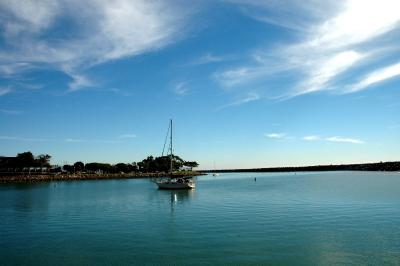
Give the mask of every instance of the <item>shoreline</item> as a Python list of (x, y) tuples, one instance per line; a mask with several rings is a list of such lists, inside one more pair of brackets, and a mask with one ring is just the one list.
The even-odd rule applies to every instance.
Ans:
[[(400, 161), (395, 162), (383, 162), (375, 163), (353, 164), (331, 165), (302, 166), (298, 167), (282, 167), (264, 168), (242, 169), (231, 169), (209, 170), (200, 170), (188, 172), (179, 172), (173, 173), (173, 177), (196, 176), (205, 175), (211, 173), (266, 173), (271, 172), (275, 173), (280, 172), (307, 172), (342, 171), (355, 171), (378, 172), (400, 172)], [(19, 173), (10, 172), (6, 173), (0, 173), (0, 184), (11, 183), (33, 183), (40, 182), (63, 181), (96, 180), (130, 179), (141, 178), (150, 178), (165, 177), (169, 174), (164, 172), (142, 173), (120, 173), (108, 174), (78, 173), (71, 174), (63, 173)]]
[(263, 168), (239, 169), (231, 169), (209, 170), (198, 170), (199, 172), (204, 173), (235, 173), (239, 172), (244, 173), (251, 173), (258, 172), (262, 173), (275, 172), (299, 172), (332, 171), (377, 171), (396, 172), (400, 171), (400, 161), (396, 161), (392, 162), (367, 163), (355, 164), (325, 165), (303, 166), (277, 167)]
[[(166, 177), (168, 173), (140, 173), (118, 174), (89, 174), (85, 173), (65, 174), (54, 174), (42, 173), (20, 174), (10, 174), (8, 175), (0, 175), (0, 184), (13, 183), (35, 183), (40, 182), (63, 181), (69, 181), (92, 180), (106, 180), (125, 179), (148, 178)], [(196, 176), (205, 175), (204, 173), (196, 172), (184, 172), (182, 173), (174, 173), (173, 176), (176, 177), (181, 177), (188, 176), (192, 177)]]

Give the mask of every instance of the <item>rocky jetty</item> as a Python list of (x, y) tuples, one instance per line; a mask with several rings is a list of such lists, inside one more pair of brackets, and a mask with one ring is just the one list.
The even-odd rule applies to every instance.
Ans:
[[(160, 173), (131, 173), (109, 174), (92, 174), (86, 173), (64, 174), (35, 174), (14, 174), (0, 175), (0, 183), (31, 183), (38, 182), (61, 181), (66, 181), (89, 180), (96, 180), (119, 179), (147, 178), (164, 177), (169, 174), (158, 172)], [(194, 176), (202, 175), (201, 173), (193, 171), (189, 172), (179, 172), (173, 173), (173, 177)]]

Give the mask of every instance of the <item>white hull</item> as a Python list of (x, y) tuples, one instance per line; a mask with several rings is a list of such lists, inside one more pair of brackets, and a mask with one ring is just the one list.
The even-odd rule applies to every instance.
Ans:
[(156, 184), (157, 184), (159, 189), (192, 189), (195, 187), (195, 183), (191, 181), (187, 182), (181, 182), (173, 181), (167, 180), (169, 181), (157, 181)]

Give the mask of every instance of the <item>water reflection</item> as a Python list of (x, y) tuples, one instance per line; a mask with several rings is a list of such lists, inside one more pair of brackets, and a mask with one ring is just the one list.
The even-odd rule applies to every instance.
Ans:
[(162, 191), (170, 194), (170, 204), (171, 212), (174, 212), (176, 206), (184, 204), (189, 201), (193, 197), (195, 192), (194, 191), (193, 189), (189, 190), (176, 190)]
[(171, 196), (171, 203), (176, 204), (180, 202), (184, 202), (188, 200), (194, 196), (194, 190), (192, 189), (188, 190), (173, 190), (169, 191)]

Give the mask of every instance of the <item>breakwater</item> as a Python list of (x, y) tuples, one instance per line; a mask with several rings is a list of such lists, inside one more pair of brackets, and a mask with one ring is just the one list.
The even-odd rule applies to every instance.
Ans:
[[(0, 174), (0, 183), (31, 183), (38, 182), (61, 181), (67, 181), (90, 180), (129, 179), (138, 178), (151, 178), (164, 177), (169, 174), (160, 172), (158, 173), (130, 173), (108, 174), (90, 174), (86, 173), (64, 174), (58, 174), (40, 173), (28, 174), (4, 173)], [(173, 173), (172, 177), (180, 177), (195, 176), (202, 175), (202, 173), (193, 171), (191, 172), (181, 172)]]
[(214, 172), (223, 173), (248, 172), (300, 172), (323, 171), (400, 171), (400, 160), (395, 162), (384, 162), (374, 163), (352, 164), (330, 165), (302, 166), (296, 167), (281, 167), (263, 168), (241, 169), (232, 169), (210, 170), (200, 170), (200, 172), (205, 173), (216, 173)]

